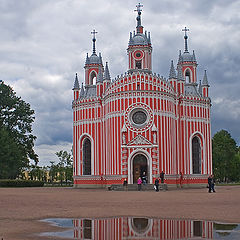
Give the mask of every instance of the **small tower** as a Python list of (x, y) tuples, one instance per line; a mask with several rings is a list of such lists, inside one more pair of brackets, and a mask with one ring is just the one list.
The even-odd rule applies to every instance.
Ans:
[(94, 29), (93, 32), (91, 32), (93, 35), (93, 40), (92, 38), (93, 44), (93, 51), (91, 56), (89, 57), (87, 53), (87, 55), (85, 64), (84, 69), (85, 67), (85, 87), (87, 87), (96, 84), (97, 77), (99, 69), (100, 68), (101, 68), (103, 72), (103, 67), (101, 53), (99, 53), (99, 56), (97, 56), (96, 51), (96, 33), (97, 33)]
[(209, 87), (210, 87), (208, 83), (208, 80), (206, 70), (204, 71), (204, 75), (202, 83), (202, 93), (203, 97), (209, 97)]
[(106, 62), (105, 69), (104, 70), (103, 85), (103, 91), (105, 91), (108, 86), (111, 82), (111, 80), (108, 66), (108, 62)]
[(79, 98), (79, 92), (80, 88), (79, 87), (79, 83), (77, 73), (76, 73), (74, 85), (73, 90), (72, 88), (74, 95), (74, 100), (80, 99)]
[(187, 84), (192, 84), (197, 82), (197, 77), (196, 72), (197, 64), (195, 54), (193, 50), (193, 54), (190, 54), (188, 50), (188, 44), (187, 39), (188, 41), (187, 31), (189, 31), (190, 30), (185, 27), (185, 28), (181, 30), (185, 32), (184, 39), (184, 52), (182, 55), (180, 51), (178, 65), (180, 65), (182, 68), (182, 73)]
[(177, 92), (177, 79), (176, 72), (174, 67), (173, 60), (171, 62), (169, 77), (169, 81), (172, 85), (175, 91)]
[(152, 59), (151, 61), (152, 55), (151, 57), (152, 51), (150, 34), (145, 31), (145, 35), (143, 32), (143, 27), (141, 24), (141, 13), (143, 5), (139, 3), (136, 10), (138, 14), (136, 19), (137, 23), (136, 32), (130, 32), (130, 37), (127, 51), (129, 60), (129, 68), (128, 72), (132, 73), (133, 72), (141, 71), (151, 73), (152, 71)]

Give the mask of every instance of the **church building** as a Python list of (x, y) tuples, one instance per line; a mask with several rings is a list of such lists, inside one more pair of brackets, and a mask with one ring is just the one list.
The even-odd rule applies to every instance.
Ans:
[(177, 186), (181, 185), (185, 187), (198, 186), (206, 186), (208, 175), (212, 173), (211, 125), (210, 120), (210, 113), (211, 101), (209, 97), (209, 87), (207, 75), (205, 70), (202, 81), (197, 79), (197, 60), (194, 52), (189, 51), (188, 43), (187, 28), (184, 29), (184, 51), (180, 51), (176, 68), (171, 60), (168, 80), (152, 71), (152, 47), (150, 33), (144, 30), (141, 21), (142, 5), (137, 4), (137, 22), (136, 31), (130, 32), (130, 36), (127, 50), (128, 60), (128, 68), (126, 73), (111, 79), (108, 63), (103, 64), (102, 56), (96, 52), (96, 32), (93, 30), (93, 48), (91, 56), (87, 54), (85, 65), (85, 83), (80, 86), (77, 73), (73, 89), (74, 98), (72, 103), (73, 115), (73, 131), (74, 187), (100, 187), (123, 183), (126, 178), (129, 184), (133, 184), (145, 173), (148, 183), (152, 184), (162, 171), (165, 173), (165, 182), (170, 186)]

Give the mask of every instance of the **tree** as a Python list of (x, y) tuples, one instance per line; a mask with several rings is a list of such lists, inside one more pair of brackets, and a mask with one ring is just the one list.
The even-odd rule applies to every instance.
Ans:
[(0, 178), (16, 178), (16, 177), (22, 169), (28, 165), (30, 159), (34, 160), (36, 165), (38, 161), (38, 157), (33, 148), (36, 137), (32, 133), (32, 124), (34, 121), (34, 110), (30, 109), (30, 104), (22, 100), (21, 97), (16, 96), (16, 94), (10, 86), (5, 85), (3, 81), (0, 81), (0, 140), (4, 145), (0, 144), (0, 152), (5, 154), (0, 154)]
[[(226, 181), (228, 180), (232, 181), (236, 179), (237, 178), (236, 173), (236, 166), (239, 158), (237, 157), (238, 149), (238, 148), (235, 141), (231, 136), (226, 130), (221, 130), (215, 134), (212, 140), (213, 163), (213, 170), (216, 177), (222, 181)], [(239, 172), (239, 167), (237, 171)]]
[(73, 162), (71, 154), (66, 151), (60, 150), (62, 151), (56, 152), (56, 154), (58, 157), (60, 162), (57, 164), (59, 173), (59, 180), (61, 181), (61, 185), (64, 179), (68, 182), (72, 181), (73, 171)]

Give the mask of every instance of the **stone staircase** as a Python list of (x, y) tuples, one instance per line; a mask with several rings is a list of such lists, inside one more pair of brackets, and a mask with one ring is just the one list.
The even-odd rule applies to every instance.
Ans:
[[(128, 184), (127, 188), (125, 187), (121, 184), (114, 184), (108, 187), (109, 192), (110, 191), (138, 191), (138, 187), (137, 184)], [(154, 186), (154, 184), (149, 184), (143, 185), (142, 183), (141, 190), (142, 191), (155, 191)], [(162, 188), (162, 186), (160, 183), (159, 188), (160, 191), (165, 190), (163, 191), (168, 190), (168, 188), (167, 184), (164, 184)]]

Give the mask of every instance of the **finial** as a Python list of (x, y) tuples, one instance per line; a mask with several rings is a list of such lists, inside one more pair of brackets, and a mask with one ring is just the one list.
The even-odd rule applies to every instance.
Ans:
[(184, 38), (185, 40), (185, 51), (183, 52), (188, 53), (187, 38), (188, 40), (187, 31), (188, 31), (190, 30), (185, 27), (185, 28), (181, 30), (185, 32)]
[(77, 73), (76, 73), (74, 85), (73, 90), (75, 89), (79, 89), (79, 83)]
[(202, 83), (203, 86), (209, 86), (208, 82), (207, 73), (207, 72), (208, 71), (204, 70), (204, 75)]
[(176, 76), (176, 72), (174, 67), (173, 60), (171, 60), (171, 64), (169, 76), (169, 79), (174, 79), (172, 78), (176, 79), (177, 77)]
[(133, 11), (137, 11), (138, 13), (138, 15), (136, 19), (137, 21), (137, 33), (142, 33), (141, 18), (141, 11), (143, 10), (140, 8), (144, 6), (139, 3), (140, 4), (136, 5), (137, 9)]
[(96, 49), (95, 45), (96, 39), (96, 35), (94, 34), (99, 33), (95, 31), (95, 29), (90, 33), (93, 34), (93, 40), (92, 38), (93, 44), (93, 54), (96, 54)]

